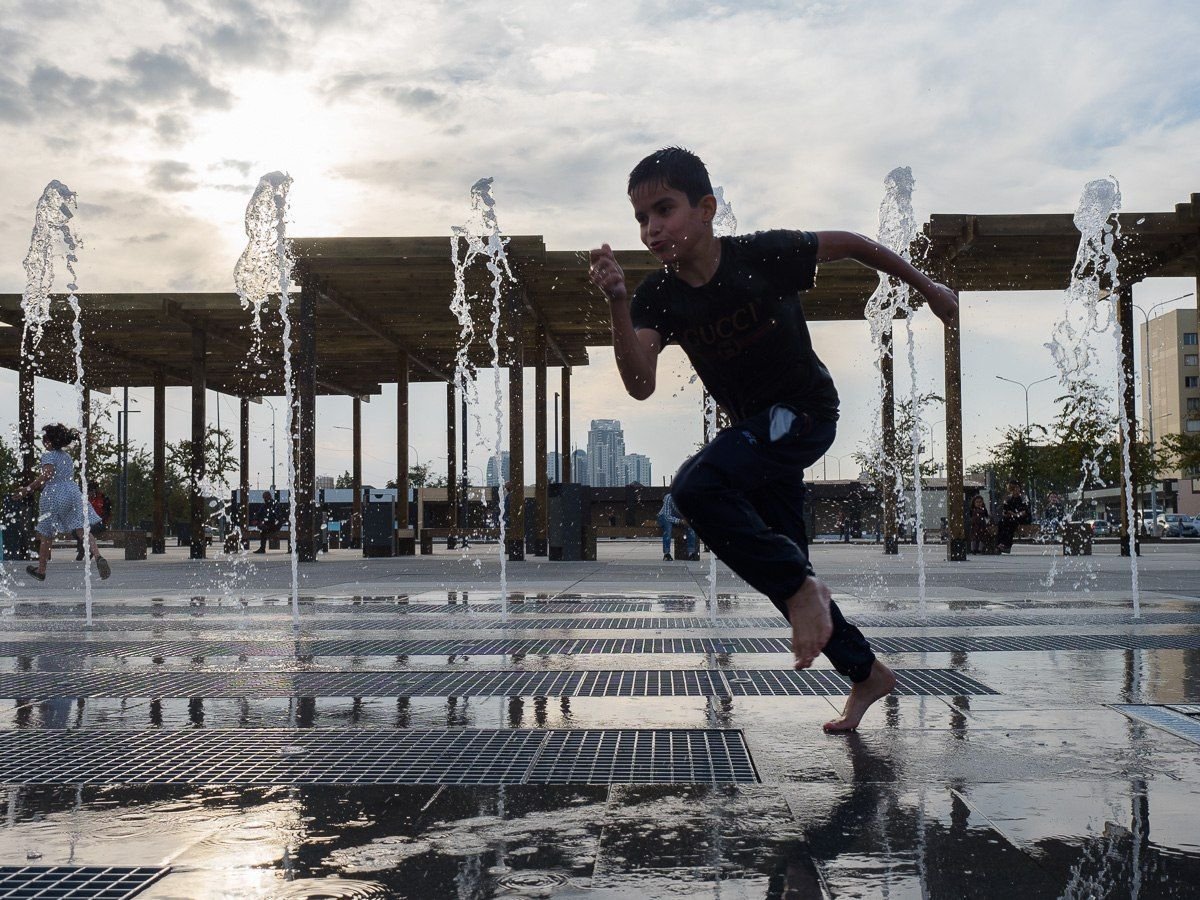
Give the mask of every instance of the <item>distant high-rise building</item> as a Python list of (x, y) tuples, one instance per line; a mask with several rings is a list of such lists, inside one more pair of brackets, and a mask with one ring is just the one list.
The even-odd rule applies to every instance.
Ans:
[(510, 455), (508, 451), (502, 451), (498, 458), (494, 455), (488, 460), (486, 470), (486, 486), (493, 487), (499, 486), (502, 482), (510, 480)]
[(586, 486), (591, 484), (591, 478), (588, 455), (586, 451), (581, 449), (575, 449), (572, 454), (572, 482)]
[(562, 457), (560, 453), (550, 450), (547, 454), (547, 477), (550, 483), (557, 483), (562, 481), (561, 465)]
[(333, 475), (317, 475), (315, 478), (315, 488), (320, 489), (331, 489), (335, 487), (336, 481)]
[(632, 453), (624, 456), (623, 469), (624, 484), (631, 484), (636, 483), (647, 487), (652, 484), (651, 462), (648, 456), (642, 454)]
[(623, 431), (619, 420), (598, 419), (592, 421), (588, 436), (588, 448), (589, 484), (594, 487), (610, 487), (624, 485), (624, 469), (625, 449)]
[[(1142, 424), (1149, 426), (1151, 407), (1154, 440), (1157, 446), (1168, 435), (1200, 435), (1200, 343), (1197, 313), (1195, 307), (1188, 309), (1171, 309), (1140, 325), (1143, 409), (1146, 421)], [(1189, 515), (1200, 515), (1200, 469), (1162, 472), (1159, 478), (1176, 479), (1176, 512)], [(1166, 487), (1161, 481), (1159, 491)], [(1164, 495), (1159, 494), (1160, 505)]]

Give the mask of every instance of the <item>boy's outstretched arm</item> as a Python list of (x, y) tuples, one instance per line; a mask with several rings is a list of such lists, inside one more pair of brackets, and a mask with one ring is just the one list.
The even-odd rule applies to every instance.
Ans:
[(658, 332), (647, 328), (635, 329), (631, 320), (630, 298), (623, 271), (616, 260), (609, 245), (605, 244), (600, 248), (591, 250), (589, 275), (593, 283), (601, 289), (610, 302), (614, 348), (617, 365), (627, 392), (636, 399), (643, 400), (652, 395), (655, 389), (657, 359), (661, 348), (661, 337)]
[(925, 297), (931, 310), (946, 324), (951, 324), (957, 318), (958, 306), (957, 293), (943, 284), (935, 282), (896, 253), (881, 244), (862, 235), (851, 232), (837, 231), (822, 231), (816, 233), (818, 241), (817, 257), (819, 262), (827, 262), (845, 259), (851, 259), (864, 265), (900, 279)]

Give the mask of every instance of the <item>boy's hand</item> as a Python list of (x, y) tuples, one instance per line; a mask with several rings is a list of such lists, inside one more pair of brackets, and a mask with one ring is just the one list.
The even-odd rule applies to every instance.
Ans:
[(935, 282), (929, 290), (923, 292), (931, 310), (947, 325), (951, 324), (957, 319), (958, 311), (958, 293), (945, 285)]
[(628, 293), (623, 271), (617, 262), (609, 245), (605, 243), (598, 249), (591, 249), (590, 254), (590, 264), (589, 274), (591, 281), (611, 300), (624, 300), (628, 298)]

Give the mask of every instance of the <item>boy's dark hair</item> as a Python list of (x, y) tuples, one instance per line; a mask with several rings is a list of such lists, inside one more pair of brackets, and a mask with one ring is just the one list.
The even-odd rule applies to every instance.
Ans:
[(627, 193), (632, 194), (636, 188), (649, 184), (662, 184), (671, 189), (683, 192), (693, 207), (705, 196), (713, 194), (711, 180), (704, 164), (696, 154), (679, 147), (668, 147), (651, 154), (638, 163), (630, 173)]
[(44, 442), (48, 444), (55, 450), (62, 450), (76, 442), (79, 435), (78, 431), (61, 423), (54, 423), (42, 427)]

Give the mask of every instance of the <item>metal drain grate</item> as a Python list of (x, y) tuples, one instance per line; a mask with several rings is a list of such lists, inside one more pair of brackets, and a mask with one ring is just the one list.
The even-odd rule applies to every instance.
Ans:
[(758, 781), (742, 732), (734, 730), (653, 729), (641, 730), (582, 729), (577, 731), (468, 729), (392, 730), (191, 729), (174, 731), (0, 731), (0, 783), (15, 785), (54, 784), (249, 784), (253, 785), (430, 784), (501, 785), (633, 782), (644, 783), (737, 783)]
[(1132, 719), (1168, 732), (1178, 737), (1196, 744), (1200, 744), (1200, 719), (1178, 710), (1188, 708), (1192, 705), (1176, 706), (1132, 705), (1115, 705), (1111, 707)]
[(531, 773), (530, 782), (542, 784), (687, 783), (754, 783), (758, 779), (741, 733), (736, 731), (632, 730), (555, 731), (539, 753)]
[[(425, 639), (345, 639), (184, 641), (34, 641), (0, 642), (0, 656), (149, 658), (298, 657), (355, 657), (628, 654), (790, 653), (790, 639), (782, 637), (679, 637), (665, 638)], [(882, 653), (1200, 649), (1200, 634), (1098, 634), (1094, 635), (884, 636), (871, 638), (872, 647)]]
[(1139, 625), (1200, 624), (1200, 612), (1147, 612), (1136, 618), (1130, 612), (1087, 612), (1075, 613), (1047, 612), (1032, 608), (1027, 611), (1013, 612), (962, 612), (922, 615), (911, 613), (864, 613), (847, 616), (858, 627), (988, 627), (1078, 625)]
[(1196, 717), (1200, 717), (1200, 704), (1171, 704), (1170, 709), (1188, 716)]
[(0, 900), (23, 900), (35, 898), (76, 898), (80, 900), (123, 900), (131, 898), (170, 872), (169, 868), (138, 867), (66, 866), (0, 866)]
[[(110, 610), (108, 615), (93, 622), (88, 632), (125, 632), (167, 628), (184, 630), (227, 629), (245, 625), (290, 629), (292, 625), (290, 609), (274, 607), (253, 607), (244, 609), (228, 606), (175, 607), (168, 610)], [(410, 627), (403, 618), (410, 614), (430, 614), (458, 617), (502, 612), (502, 604), (491, 602), (466, 604), (394, 604), (384, 608), (345, 607), (334, 617), (319, 619), (307, 611), (301, 614), (302, 627), (307, 630), (366, 630)], [(509, 603), (509, 613), (522, 615), (537, 614), (628, 613), (654, 611), (654, 603), (638, 601), (597, 601), (593, 602)], [(25, 613), (0, 619), (0, 631), (26, 631), (36, 626), (39, 630), (56, 631), (78, 630), (83, 628), (83, 610), (71, 610), (70, 614), (59, 612), (33, 614)], [(401, 622), (391, 621), (400, 616)]]
[[(695, 696), (834, 696), (847, 694), (850, 682), (834, 671), (825, 669), (795, 670), (790, 669), (744, 670), (697, 669), (693, 670), (459, 671), (354, 672), (338, 671), (214, 673), (194, 672), (129, 673), (109, 672), (75, 673), (0, 673), (0, 696), (13, 698), (84, 697), (187, 697), (232, 698), (450, 696), (460, 697), (503, 696), (644, 697)], [(898, 695), (955, 696), (996, 693), (984, 685), (956, 671), (943, 669), (897, 669)]]
[(1149, 634), (1119, 635), (1098, 634), (1094, 635), (1008, 635), (986, 636), (952, 635), (947, 636), (879, 637), (871, 639), (872, 647), (878, 651), (890, 653), (931, 652), (954, 652), (1108, 650), (1200, 649), (1200, 634), (1166, 635)]
[[(454, 617), (412, 616), (387, 624), (371, 621), (308, 621), (301, 626), (307, 632), (330, 630), (448, 631), (603, 630), (674, 630), (768, 628), (773, 630), (788, 625), (782, 616), (756, 617), (722, 617), (715, 620), (694, 616), (648, 616), (576, 617), (540, 618), (516, 616), (507, 619), (459, 615)], [(201, 618), (185, 623), (181, 620), (178, 624), (178, 631), (220, 628), (227, 631), (238, 630), (234, 623), (210, 623)], [(0, 655), (17, 655), (12, 648), (31, 642), (0, 641)], [(277, 630), (276, 639), (292, 629), (290, 623), (281, 620), (274, 624)], [(268, 623), (249, 621), (247, 626), (261, 631)], [(59, 624), (55, 630), (79, 630), (75, 627)], [(27, 623), (21, 630), (37, 630), (35, 623)], [(106, 629), (101, 631), (129, 631), (131, 628)], [(94, 645), (103, 648), (105, 641), (94, 641)]]

